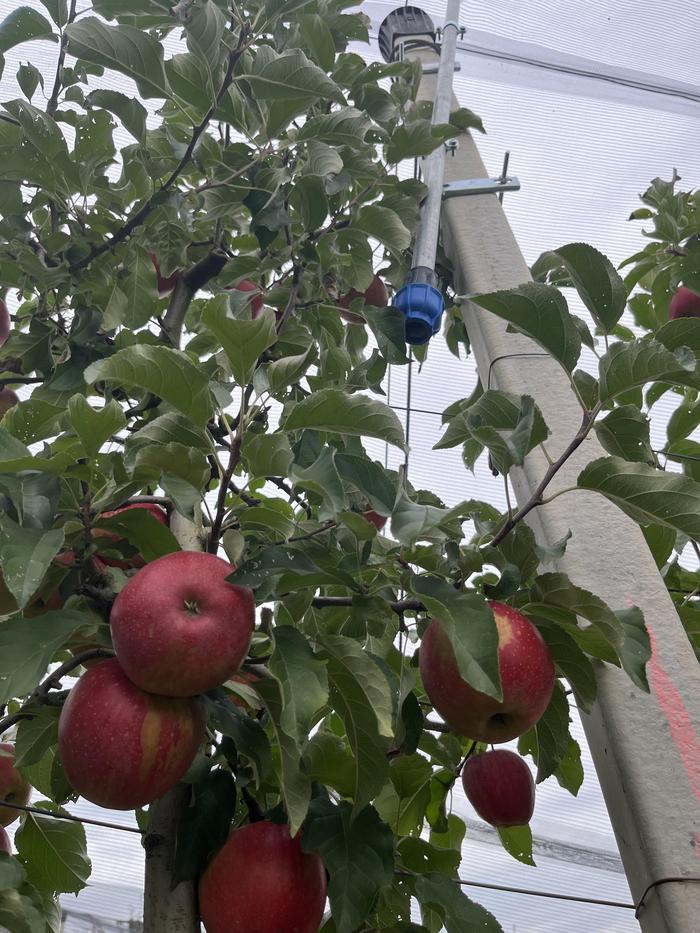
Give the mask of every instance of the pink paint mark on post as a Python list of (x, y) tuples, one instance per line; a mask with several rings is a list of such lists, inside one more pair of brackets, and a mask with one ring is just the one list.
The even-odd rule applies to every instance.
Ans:
[(677, 748), (696, 798), (700, 801), (700, 742), (682, 698), (673, 680), (659, 660), (655, 636), (653, 632), (649, 631), (652, 655), (649, 665), (649, 678), (651, 687), (668, 722), (672, 739)]

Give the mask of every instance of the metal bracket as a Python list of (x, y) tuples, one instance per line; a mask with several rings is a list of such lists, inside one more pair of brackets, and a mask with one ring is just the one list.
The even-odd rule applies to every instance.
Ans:
[[(422, 64), (422, 70), (423, 74), (434, 74), (438, 73), (439, 67), (439, 63), (437, 62)], [(461, 71), (461, 64), (455, 62), (454, 69), (455, 72)]]
[(443, 187), (443, 199), (446, 199), (470, 195), (479, 195), (493, 193), (501, 194), (507, 192), (520, 190), (521, 185), (517, 177), (509, 176), (504, 179), (500, 178), (472, 179), (454, 181), (445, 183)]

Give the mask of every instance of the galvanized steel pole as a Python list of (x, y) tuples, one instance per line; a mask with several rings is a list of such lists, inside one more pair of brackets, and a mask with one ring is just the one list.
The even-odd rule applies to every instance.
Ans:
[[(634, 603), (643, 610), (655, 650), (649, 669), (651, 692), (648, 696), (635, 688), (625, 674), (615, 668), (598, 666), (598, 702), (583, 722), (635, 903), (645, 896), (638, 918), (644, 933), (696, 933), (700, 927), (700, 883), (691, 882), (700, 874), (700, 668), (639, 528), (601, 496), (576, 491), (531, 512), (531, 524), (540, 543), (550, 545), (571, 529), (573, 536), (558, 567), (577, 584), (598, 594), (616, 609)], [(581, 411), (559, 366), (525, 337), (506, 333), (504, 322), (466, 301), (463, 311), (482, 381), (506, 391), (535, 397), (553, 434), (547, 445), (551, 457), (558, 456), (578, 430)], [(444, 203), (442, 215), (443, 243), (455, 269), (458, 287), (466, 294), (515, 287), (531, 278), (496, 194), (452, 198)], [(446, 181), (486, 177), (487, 173), (471, 136), (462, 134), (457, 151), (445, 166)], [(548, 466), (543, 454), (536, 449), (512, 478), (519, 504), (526, 503)], [(589, 438), (561, 471), (551, 488), (552, 492), (574, 485), (583, 465), (604, 453), (593, 436)], [(433, 100), (436, 88), (436, 77), (427, 74), (421, 83), (420, 98)], [(434, 62), (434, 52), (419, 49), (410, 53), (424, 62)]]

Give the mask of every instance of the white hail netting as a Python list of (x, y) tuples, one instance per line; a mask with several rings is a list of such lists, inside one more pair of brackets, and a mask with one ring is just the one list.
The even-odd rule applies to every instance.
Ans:
[[(488, 134), (477, 141), (491, 173), (498, 173), (505, 149), (511, 150), (511, 172), (520, 176), (522, 191), (506, 196), (504, 207), (529, 264), (543, 251), (578, 239), (592, 243), (617, 263), (642, 246), (638, 224), (625, 223), (640, 193), (654, 176), (669, 177), (675, 166), (687, 187), (700, 186), (700, 91), (697, 50), (700, 16), (697, 0), (678, 0), (671, 8), (652, 0), (523, 3), (519, 0), (464, 3), (460, 21), (468, 30), (459, 47), (455, 91), (461, 103), (482, 115)], [(539, 788), (533, 825), (537, 870), (520, 865), (504, 853), (483, 824), (478, 824), (459, 790), (454, 793), (454, 810), (470, 822), (460, 875), (472, 881), (628, 902), (630, 898), (607, 815), (579, 725), (574, 729), (583, 746), (586, 780), (576, 801), (550, 780)], [(428, 486), (452, 504), (467, 494), (502, 502), (502, 481), (493, 480), (482, 459), (473, 478), (461, 466), (459, 451), (431, 451), (441, 433), (439, 413), (452, 401), (468, 394), (476, 380), (473, 365), (450, 356), (441, 338), (434, 338), (423, 372), (414, 374), (412, 393), (410, 480), (417, 486)], [(125, 929), (113, 923), (139, 917), (143, 858), (138, 836), (109, 829), (87, 827), (93, 870), (91, 885), (77, 898), (65, 897), (66, 931)], [(629, 910), (467, 888), (497, 915), (507, 933), (625, 933), (639, 929)], [(14, 75), (28, 48), (21, 46), (8, 54), (2, 84), (2, 100), (18, 96)], [(391, 405), (407, 406), (406, 369), (395, 368), (388, 388)], [(44, 43), (32, 46), (33, 62), (48, 77), (53, 71), (55, 47)], [(652, 438), (662, 445), (671, 402), (663, 398), (655, 407)], [(81, 801), (71, 809), (77, 814), (131, 824), (130, 815), (108, 813)], [(363, 3), (373, 22), (373, 35), (394, 4)], [(439, 26), (444, 16), (445, 3), (428, 1), (421, 4)], [(134, 87), (120, 75), (110, 74), (111, 85), (128, 93)], [(358, 49), (370, 61), (380, 58), (376, 42)], [(0, 19), (16, 8), (16, 0), (0, 0)], [(375, 445), (374, 453), (384, 459), (384, 445)], [(395, 452), (388, 450), (388, 463), (395, 463)], [(26, 5), (41, 7), (37, 0), (25, 0)], [(574, 311), (586, 314), (574, 301)]]

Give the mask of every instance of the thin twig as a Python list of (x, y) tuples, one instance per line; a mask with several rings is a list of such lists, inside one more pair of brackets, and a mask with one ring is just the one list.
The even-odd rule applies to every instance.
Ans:
[(585, 439), (592, 428), (596, 416), (599, 410), (599, 405), (593, 411), (585, 411), (581, 426), (575, 436), (560, 457), (549, 466), (543, 478), (526, 503), (515, 515), (508, 519), (496, 534), (493, 539), (485, 543), (482, 547), (496, 547), (513, 529), (521, 521), (535, 508), (543, 503), (543, 493), (556, 474)]
[[(58, 105), (58, 100), (62, 85), (62, 73), (65, 60), (67, 45), (67, 36), (63, 30), (61, 38), (54, 83), (46, 108), (46, 114), (53, 118), (56, 112)], [(77, 0), (71, 0), (66, 25), (70, 25), (74, 21), (76, 14), (76, 8)]]
[(292, 286), (287, 304), (279, 321), (276, 327), (277, 334), (280, 334), (284, 328), (288, 319), (295, 308), (297, 299), (299, 294), (304, 267), (295, 263), (292, 279)]
[(272, 483), (287, 494), (290, 500), (296, 502), (306, 513), (308, 518), (311, 519), (313, 515), (312, 510), (308, 502), (298, 494), (287, 484), (283, 478), (272, 476), (265, 476), (266, 480)]

